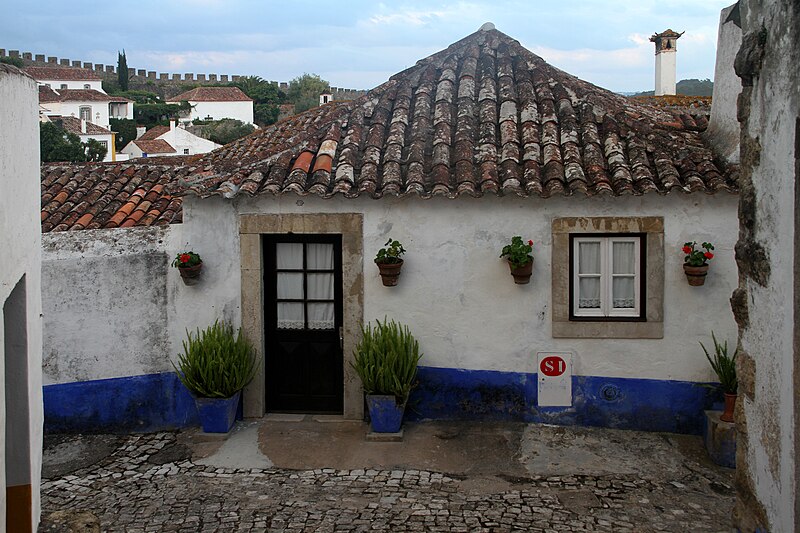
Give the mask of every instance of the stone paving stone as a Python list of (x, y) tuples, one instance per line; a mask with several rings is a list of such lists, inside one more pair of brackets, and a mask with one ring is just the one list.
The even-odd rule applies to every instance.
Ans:
[(618, 532), (669, 531), (716, 532), (729, 531), (734, 492), (727, 479), (705, 470), (690, 471), (680, 479), (644, 479), (638, 474), (614, 475), (534, 476), (510, 480), (505, 491), (483, 493), (459, 490), (466, 477), (418, 470), (336, 470), (228, 469), (200, 466), (188, 461), (161, 463), (169, 455), (160, 452), (177, 444), (174, 432), (129, 436), (114, 452), (93, 465), (68, 475), (42, 481), (43, 518), (57, 511), (90, 512), (98, 518), (104, 532), (194, 531), (303, 532), (417, 531), (466, 532)]

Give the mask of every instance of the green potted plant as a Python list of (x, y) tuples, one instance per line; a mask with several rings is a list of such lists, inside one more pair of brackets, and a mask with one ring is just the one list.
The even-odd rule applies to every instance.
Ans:
[(528, 284), (532, 275), (533, 261), (532, 251), (533, 241), (529, 239), (526, 244), (520, 236), (513, 236), (510, 244), (503, 247), (500, 258), (507, 258), (509, 265), (515, 284)]
[(191, 251), (185, 251), (177, 254), (171, 265), (174, 267), (178, 268), (181, 278), (186, 285), (195, 285), (199, 280), (200, 273), (202, 269), (203, 263), (199, 255)]
[(354, 351), (355, 358), (352, 366), (361, 379), (366, 395), (372, 430), (377, 433), (396, 433), (400, 428), (407, 399), (414, 384), (418, 363), (422, 356), (418, 342), (410, 332), (408, 327), (386, 319), (382, 322), (377, 319), (374, 326), (368, 324), (362, 327), (362, 337)]
[(405, 250), (400, 242), (390, 238), (378, 252), (374, 260), (379, 269), (382, 280), (384, 286), (396, 286), (402, 266), (404, 262), (401, 257), (405, 252)]
[(737, 397), (738, 385), (738, 381), (735, 362), (738, 351), (734, 351), (732, 356), (728, 356), (728, 351), (727, 340), (723, 344), (719, 344), (712, 330), (712, 338), (714, 345), (714, 353), (712, 356), (701, 341), (700, 344), (709, 363), (716, 374), (719, 381), (719, 385), (724, 395), (725, 405), (723, 414), (720, 416), (720, 420), (727, 422), (733, 422), (733, 414)]
[(712, 252), (715, 248), (710, 242), (702, 242), (701, 249), (697, 249), (697, 242), (687, 242), (683, 245), (682, 250), (685, 255), (684, 263), (683, 267), (690, 286), (703, 286), (709, 267), (707, 261), (715, 257)]
[(201, 332), (199, 329), (193, 334), (187, 330), (187, 340), (183, 341), (183, 353), (178, 355), (178, 364), (172, 363), (179, 378), (194, 397), (204, 431), (210, 433), (227, 433), (233, 425), (242, 390), (252, 379), (256, 370), (256, 356), (252, 345), (244, 336), (240, 328), (235, 336), (233, 326), (225, 322), (216, 322)]

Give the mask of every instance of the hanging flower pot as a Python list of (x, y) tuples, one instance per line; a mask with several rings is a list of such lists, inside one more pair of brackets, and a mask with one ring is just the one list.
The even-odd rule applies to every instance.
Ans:
[(404, 261), (400, 258), (405, 252), (405, 250), (400, 242), (390, 238), (386, 243), (378, 252), (374, 260), (379, 269), (382, 280), (383, 286), (396, 286)]
[(533, 241), (529, 239), (526, 244), (522, 240), (521, 236), (513, 236), (511, 242), (511, 244), (507, 245), (502, 249), (500, 257), (504, 257), (508, 260), (511, 273), (516, 284), (528, 284), (532, 275), (533, 261), (532, 251)]
[(202, 260), (199, 255), (191, 251), (178, 253), (171, 266), (178, 268), (181, 278), (186, 285), (194, 285), (198, 283), (203, 264)]
[(703, 286), (705, 281), (709, 267), (707, 261), (712, 259), (715, 255), (710, 251), (715, 249), (711, 243), (703, 242), (701, 246), (705, 251), (696, 249), (697, 243), (693, 242), (687, 242), (682, 246), (682, 251), (686, 254), (683, 267), (690, 286)]
[(531, 258), (529, 262), (524, 265), (516, 267), (510, 262), (509, 263), (510, 270), (516, 284), (528, 284), (532, 275), (533, 259)]

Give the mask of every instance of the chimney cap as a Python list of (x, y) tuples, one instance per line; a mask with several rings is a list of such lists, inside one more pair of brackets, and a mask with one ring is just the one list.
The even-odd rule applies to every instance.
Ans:
[(487, 31), (496, 30), (496, 29), (495, 25), (491, 22), (485, 22), (479, 29), (479, 31)]

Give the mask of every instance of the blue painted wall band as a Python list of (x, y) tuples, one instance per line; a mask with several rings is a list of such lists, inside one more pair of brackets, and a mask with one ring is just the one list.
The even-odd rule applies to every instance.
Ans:
[[(484, 420), (502, 420), (698, 434), (703, 430), (703, 411), (712, 407), (715, 397), (714, 392), (694, 382), (587, 376), (572, 376), (573, 405), (569, 407), (537, 407), (537, 374), (427, 367), (419, 367), (417, 379), (418, 383), (409, 400), (406, 415), (408, 420), (443, 419)], [(199, 426), (194, 400), (173, 373), (157, 374), (44, 386), (45, 431), (50, 433), (67, 432), (144, 432)]]

